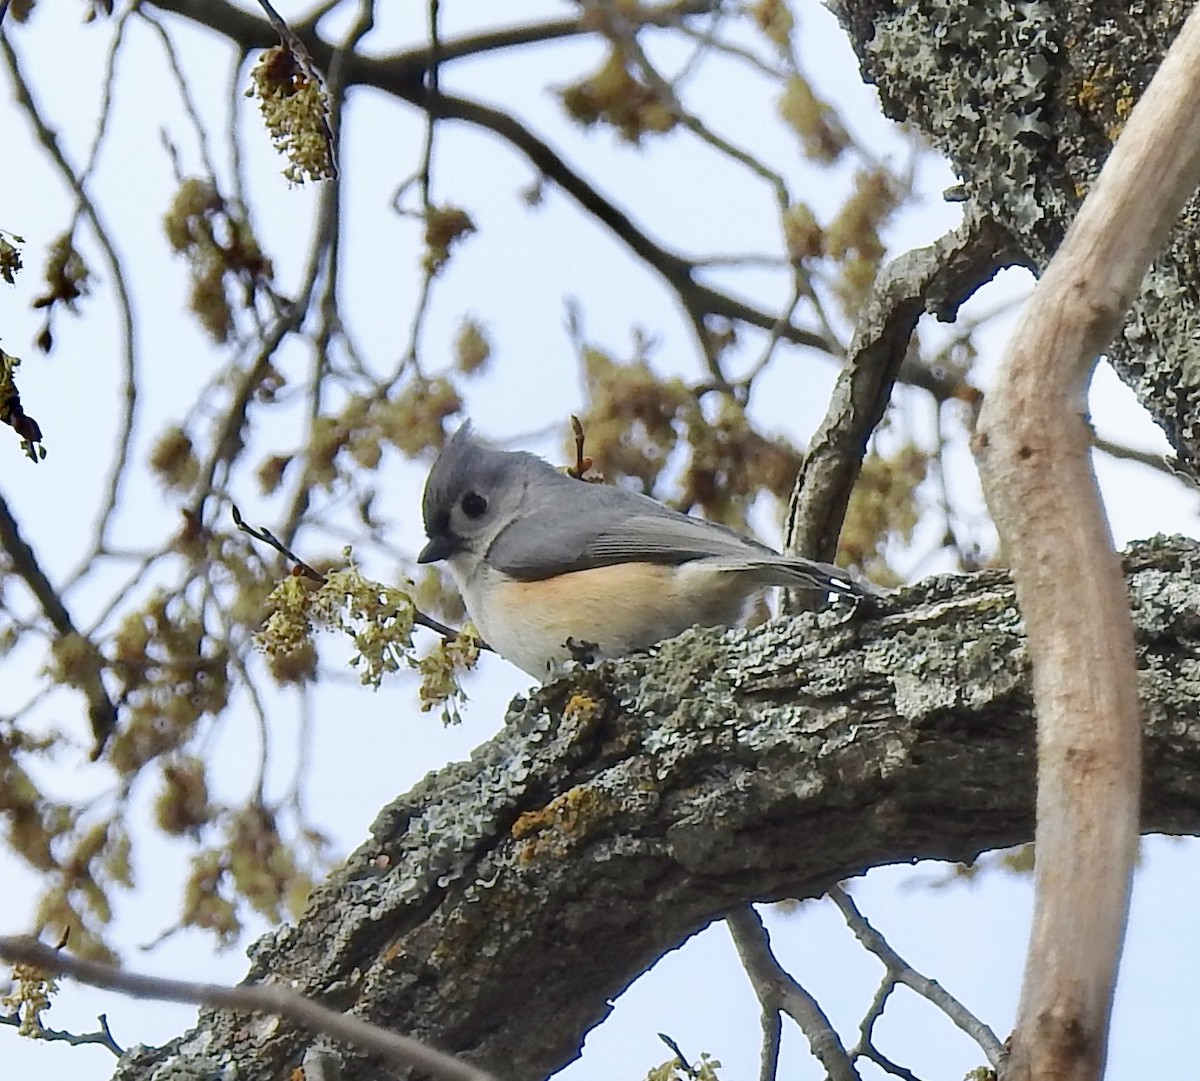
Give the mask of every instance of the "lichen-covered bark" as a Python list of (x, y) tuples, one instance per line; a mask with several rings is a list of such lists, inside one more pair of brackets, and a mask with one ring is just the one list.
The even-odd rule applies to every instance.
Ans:
[[(1006, 578), (994, 573), (930, 580), (866, 612), (826, 611), (743, 631), (687, 633), (649, 655), (578, 673), (511, 707), (503, 732), (465, 761), (432, 775), (381, 813), (369, 841), (316, 893), (304, 918), (256, 944), (248, 980), (281, 981), (322, 1001), (468, 1056), (503, 1078), (541, 1078), (571, 1060), (614, 998), (655, 959), (724, 912), (748, 901), (817, 896), (832, 882), (882, 864), (919, 858), (968, 860), (982, 850), (1027, 840), (1033, 831), (1033, 728), (1020, 623)], [(1162, 541), (1139, 546), (1127, 557), (1147, 725), (1145, 830), (1200, 833), (1200, 544)], [(312, 1038), (278, 1021), (204, 1012), (197, 1028), (165, 1048), (126, 1055), (116, 1075), (123, 1080), (200, 1078), (279, 1079), (298, 1063)], [(346, 1048), (345, 1081), (381, 1077), (379, 1067)]]
[[(889, 0), (842, 0), (836, 5), (860, 57), (864, 76), (878, 87), (886, 112), (914, 124), (950, 159), (969, 198), (1005, 224), (1036, 266), (1046, 266), (1128, 117), (1193, 5), (1175, 0), (999, 0), (984, 5), (973, 0), (918, 0), (900, 5)], [(1194, 239), (1200, 226), (1200, 199), (1193, 198), (1176, 227), (1170, 245), (1150, 270), (1121, 335), (1108, 354), (1116, 370), (1161, 425), (1183, 460), (1192, 461), (1200, 450), (1200, 254)]]

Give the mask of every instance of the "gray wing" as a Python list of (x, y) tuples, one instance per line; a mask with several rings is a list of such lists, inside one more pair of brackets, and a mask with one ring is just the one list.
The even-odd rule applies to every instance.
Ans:
[(488, 564), (521, 580), (538, 580), (565, 573), (627, 562), (685, 563), (697, 559), (728, 561), (729, 569), (752, 573), (762, 584), (817, 586), (858, 593), (845, 573), (833, 566), (784, 556), (721, 525), (675, 512), (645, 496), (612, 486), (589, 484), (560, 475), (562, 483), (537, 484), (538, 499), (530, 499), (516, 520), (497, 536), (487, 555)]
[(534, 580), (574, 571), (634, 560), (677, 564), (704, 557), (770, 554), (771, 550), (718, 525), (676, 512), (643, 495), (610, 485), (589, 484), (557, 473), (537, 476), (516, 519), (498, 535), (487, 554), (489, 564), (515, 577)]

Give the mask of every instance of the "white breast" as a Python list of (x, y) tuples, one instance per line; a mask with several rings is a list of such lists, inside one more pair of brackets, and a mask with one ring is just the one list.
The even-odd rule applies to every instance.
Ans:
[(759, 591), (748, 575), (696, 561), (676, 566), (648, 563), (628, 563), (581, 571), (533, 582), (517, 582), (481, 563), (465, 567), (468, 557), (460, 555), (448, 561), (472, 620), (481, 635), (499, 654), (538, 679), (574, 656), (567, 639), (580, 646), (586, 643), (597, 658), (621, 656), (645, 648), (696, 625), (709, 626), (736, 623), (748, 598)]

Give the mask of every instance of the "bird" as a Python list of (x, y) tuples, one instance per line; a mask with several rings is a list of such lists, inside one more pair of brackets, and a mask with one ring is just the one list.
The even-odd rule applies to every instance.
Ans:
[(750, 600), (770, 586), (800, 587), (861, 597), (866, 592), (844, 570), (830, 564), (782, 554), (723, 525), (676, 511), (646, 495), (625, 488), (574, 478), (532, 453), (496, 449), (480, 441), (466, 422), (449, 438), (430, 469), (421, 502), (427, 542), (417, 557), (418, 564), (446, 563), (476, 630), (493, 650), (535, 678), (544, 680), (561, 672), (569, 660), (614, 658), (645, 650), (692, 627), (734, 625)]

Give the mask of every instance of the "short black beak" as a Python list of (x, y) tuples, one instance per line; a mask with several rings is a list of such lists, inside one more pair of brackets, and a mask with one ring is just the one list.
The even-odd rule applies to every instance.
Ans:
[(456, 554), (462, 549), (458, 539), (447, 535), (442, 535), (430, 538), (417, 557), (417, 563), (424, 564), (440, 561)]

